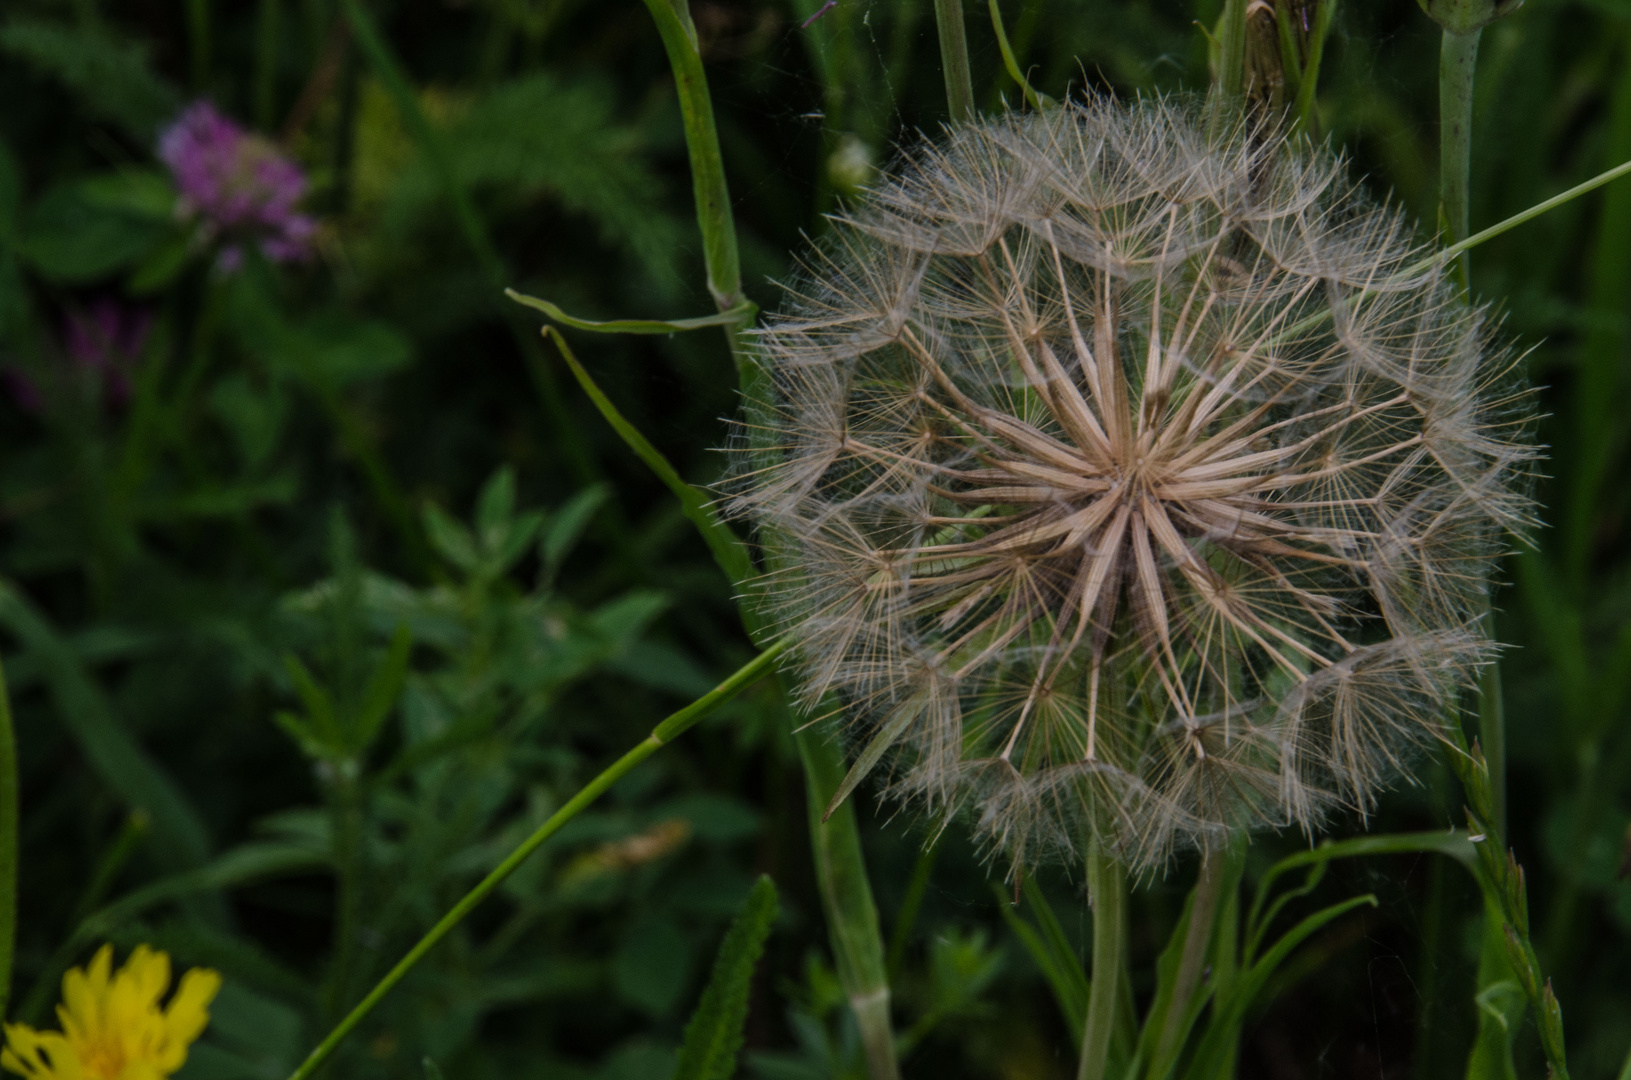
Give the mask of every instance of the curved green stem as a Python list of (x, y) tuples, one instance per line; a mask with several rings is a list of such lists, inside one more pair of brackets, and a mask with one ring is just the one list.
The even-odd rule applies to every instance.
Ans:
[(693, 703), (667, 717), (653, 729), (649, 736), (592, 780), (538, 828), (454, 906), (409, 951), (344, 1018), (291, 1075), (290, 1080), (306, 1080), (324, 1064), (342, 1042), (427, 953), (529, 858), (540, 846), (637, 765), (768, 672), (789, 645), (785, 639), (774, 644)]
[(1125, 958), (1125, 913), (1126, 883), (1124, 868), (1094, 841), (1086, 855), (1089, 898), (1093, 919), (1092, 976), (1077, 1080), (1104, 1080), (1115, 1026), (1117, 1000)]

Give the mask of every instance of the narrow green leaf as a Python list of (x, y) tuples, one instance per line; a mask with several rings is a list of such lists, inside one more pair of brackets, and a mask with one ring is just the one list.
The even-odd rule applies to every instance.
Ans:
[(450, 563), (465, 573), (474, 573), (481, 568), (483, 560), (476, 546), (475, 538), (463, 524), (432, 503), (427, 503), (422, 512), (422, 520), (426, 535), (434, 549)]
[(543, 558), (549, 571), (552, 575), (571, 550), (594, 515), (609, 497), (609, 489), (603, 485), (596, 485), (579, 492), (553, 513), (542, 542)]
[(912, 721), (921, 714), (922, 700), (914, 697), (896, 707), (855, 760), (829, 802), (823, 816), (823, 821), (828, 820), (859, 784), (876, 766), (890, 747), (896, 743)]
[(1009, 75), (1020, 87), (1023, 95), (1032, 108), (1039, 111), (1054, 104), (1053, 99), (1034, 90), (1019, 67), (1008, 38), (999, 5), (998, 0), (989, 0), (989, 12), (1004, 66)]
[[(1000, 885), (992, 884), (1002, 918), (1020, 940), (1048, 982), (1067, 1029), (1078, 1049), (1085, 1019), (1089, 984), (1079, 959), (1072, 954), (1061, 957), (1050, 941), (1019, 916), (1015, 906), (1004, 893)], [(1027, 900), (1032, 897), (1027, 887)]]
[(645, 335), (666, 334), (719, 326), (741, 325), (750, 322), (757, 309), (751, 302), (744, 301), (719, 314), (675, 320), (615, 320), (599, 321), (582, 319), (571, 315), (547, 300), (520, 293), (513, 289), (505, 289), (505, 295), (514, 301), (542, 312), (554, 321), (573, 328), (600, 333)]
[(743, 1030), (747, 1017), (749, 992), (753, 974), (778, 910), (776, 889), (769, 876), (761, 876), (724, 938), (708, 984), (686, 1028), (673, 1080), (730, 1080), (743, 1039)]

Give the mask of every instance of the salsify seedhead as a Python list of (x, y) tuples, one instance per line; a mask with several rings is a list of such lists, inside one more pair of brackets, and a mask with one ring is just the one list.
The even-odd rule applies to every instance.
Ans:
[(855, 746), (853, 779), (888, 761), (891, 791), (941, 816), (967, 810), (987, 842), (1020, 862), (1073, 853), (1093, 839), (1138, 868), (1255, 825), (1314, 824), (1329, 806), (1368, 809), (1417, 745), (1432, 741), (1489, 648), (1480, 619), (1503, 530), (1525, 525), (1532, 446), (1516, 358), (1414, 243), (1402, 216), (1368, 199), (1329, 153), (1237, 121), (1204, 102), (1098, 100), (961, 127), (896, 167), (808, 258), (786, 309), (756, 334), (760, 388), (741, 420), (734, 507), (758, 524), (770, 567), (761, 587), (768, 609), (797, 642), (802, 696), (811, 709), (842, 705)]

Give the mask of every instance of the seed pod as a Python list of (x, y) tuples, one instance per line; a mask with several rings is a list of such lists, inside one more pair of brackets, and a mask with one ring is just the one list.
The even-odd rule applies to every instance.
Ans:
[(887, 761), (891, 792), (942, 816), (965, 811), (988, 843), (1021, 862), (1075, 854), (1092, 837), (1138, 868), (1255, 825), (1315, 824), (1333, 804), (1365, 810), (1418, 746), (1437, 738), (1446, 709), (1490, 651), (1477, 622), (1502, 533), (1529, 520), (1527, 396), (1511, 384), (1518, 361), (1413, 244), (1408, 223), (1347, 180), (1342, 162), (1304, 143), (1213, 115), (1205, 102), (1097, 100), (960, 127), (902, 161), (808, 258), (783, 310), (756, 335), (764, 393), (745, 408), (731, 506), (757, 522), (770, 569), (761, 587), (768, 610), (798, 644), (800, 692), (810, 708), (836, 694), (856, 746), (857, 774)]

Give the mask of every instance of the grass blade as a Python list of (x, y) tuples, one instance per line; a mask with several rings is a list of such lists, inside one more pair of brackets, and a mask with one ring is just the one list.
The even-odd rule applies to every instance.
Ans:
[(178, 786), (118, 722), (110, 704), (78, 656), (40, 612), (12, 585), (0, 582), (0, 620), (36, 657), (51, 693), (59, 717), (97, 774), (134, 809), (146, 810), (163, 842), (155, 846), (158, 856), (176, 870), (202, 865), (210, 847), (204, 823)]

